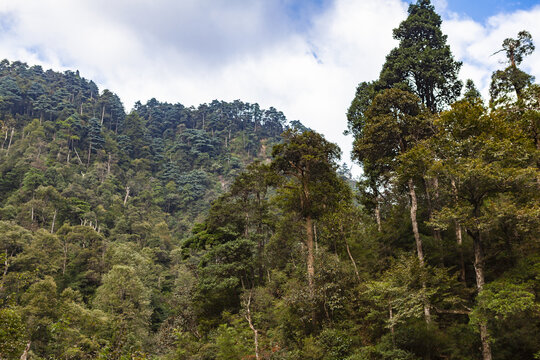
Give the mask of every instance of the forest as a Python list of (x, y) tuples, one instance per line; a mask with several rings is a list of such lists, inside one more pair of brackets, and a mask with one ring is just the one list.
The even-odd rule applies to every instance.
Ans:
[(348, 132), (354, 138), (352, 159), (363, 168), (361, 177), (354, 179), (346, 165), (340, 165), (342, 153), (338, 146), (296, 120), (290, 121), (276, 108), (263, 109), (256, 103), (213, 101), (193, 108), (151, 99), (127, 112), (118, 95), (73, 71), (58, 72), (18, 61), (0, 61), (0, 359), (105, 359), (208, 360), (212, 359), (425, 360), (487, 360), (540, 359), (540, 86), (520, 65), (536, 49), (530, 33), (524, 29), (491, 51), (503, 53), (507, 61), (492, 74), (488, 100), (484, 100), (472, 80), (459, 81), (460, 62), (455, 60), (441, 27), (441, 18), (429, 0), (419, 0), (409, 5), (407, 18), (392, 32), (397, 45), (388, 55), (377, 80), (359, 83), (347, 112)]

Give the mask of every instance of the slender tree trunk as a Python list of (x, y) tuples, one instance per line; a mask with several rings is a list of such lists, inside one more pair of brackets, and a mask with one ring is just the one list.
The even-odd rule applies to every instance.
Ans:
[(414, 236), (416, 244), (417, 251), (417, 255), (420, 262), (421, 266), (424, 266), (424, 256), (422, 246), (422, 242), (420, 238), (418, 227), (417, 219), (416, 214), (417, 216), (417, 200), (416, 193), (414, 187), (413, 180), (409, 179), (408, 183), (409, 187), (409, 192), (411, 199), (410, 215), (412, 226)]
[(377, 196), (375, 200), (376, 201), (375, 214), (377, 225), (378, 232), (381, 232), (382, 230), (381, 219), (380, 210), (380, 206), (379, 199)]
[(246, 313), (245, 317), (248, 322), (249, 326), (253, 332), (254, 334), (254, 340), (255, 354), (256, 360), (260, 360), (259, 348), (258, 335), (258, 331), (254, 326), (252, 322), (251, 314), (250, 310), (250, 306), (252, 295), (251, 289), (250, 291), (248, 301), (246, 305)]
[(78, 160), (79, 160), (80, 165), (84, 165), (75, 147), (72, 144), (73, 150), (74, 150)]
[(33, 193), (32, 199), (31, 214), (31, 222), (33, 225), (34, 221), (34, 195)]
[[(483, 247), (481, 237), (481, 233), (478, 231), (474, 232), (470, 232), (471, 236), (473, 237), (473, 241), (475, 260), (474, 264), (476, 279), (478, 294), (479, 294), (483, 291), (483, 287), (485, 283), (484, 270), (484, 258)], [(488, 326), (486, 321), (482, 321), (479, 326), (481, 340), (482, 346), (482, 352), (483, 360), (492, 360), (491, 346), (489, 341), (489, 337)]]
[(57, 214), (57, 209), (55, 209), (52, 222), (50, 233), (53, 234), (54, 232), (55, 222)]
[[(422, 246), (422, 242), (420, 238), (418, 227), (417, 218), (416, 219), (417, 211), (417, 202), (416, 193), (414, 188), (414, 184), (412, 178), (408, 182), (410, 195), (411, 199), (411, 205), (410, 214), (414, 237), (415, 237), (418, 258), (421, 266), (424, 267), (424, 256)], [(430, 306), (427, 299), (424, 298), (424, 312), (426, 323), (430, 323), (431, 321)], [(422, 287), (424, 291), (424, 295), (426, 292), (426, 284), (424, 280), (422, 283)]]
[(105, 106), (102, 107), (102, 111), (100, 125), (103, 126), (105, 111)]
[(8, 148), (7, 146), (6, 156), (9, 153), (10, 147), (11, 146), (14, 133), (14, 126), (11, 130), (11, 134), (9, 139)]
[(345, 241), (346, 249), (349, 257), (353, 265), (356, 277), (359, 282), (360, 282), (360, 278), (357, 266), (355, 261), (350, 251), (349, 245), (348, 244), (346, 240)]
[(310, 292), (313, 296), (314, 290), (314, 283), (313, 283), (315, 271), (314, 266), (314, 239), (312, 218), (308, 215), (305, 222), (307, 237), (306, 245), (307, 247), (307, 269), (308, 281)]
[(24, 351), (20, 358), (20, 360), (27, 360), (29, 349), (30, 351), (31, 341), (28, 341), (28, 342)]
[(130, 190), (129, 186), (126, 186), (126, 193), (123, 204), (125, 208), (128, 199)]

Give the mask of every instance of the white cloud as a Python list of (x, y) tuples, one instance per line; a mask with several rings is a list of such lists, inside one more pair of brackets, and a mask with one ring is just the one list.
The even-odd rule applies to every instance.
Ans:
[[(119, 94), (129, 109), (136, 100), (145, 101), (153, 97), (165, 101), (196, 105), (216, 99), (229, 100), (239, 99), (282, 110), (289, 119), (299, 119), (305, 124), (325, 134), (329, 140), (339, 143), (344, 152), (344, 159), (348, 161), (352, 140), (341, 135), (346, 126), (345, 114), (359, 82), (377, 79), (386, 55), (396, 43), (392, 38), (392, 31), (406, 16), (407, 3), (402, 0), (336, 0), (327, 2), (322, 8), (302, 8), (300, 21), (288, 12), (291, 1), (200, 0), (116, 0), (73, 1), (65, 0), (3, 0), (0, 4), (0, 52), (9, 60), (19, 60), (58, 70), (79, 69), (84, 76)], [(456, 58), (463, 61), (462, 78), (473, 78), (485, 95), (492, 70), (502, 67), (499, 56), (489, 56), (501, 46), (503, 38), (514, 36), (522, 29), (528, 29), (535, 39), (540, 39), (540, 5), (529, 11), (498, 15), (481, 24), (448, 12), (447, 1), (439, 0), (435, 5), (448, 19), (443, 22), (443, 27)], [(540, 51), (523, 62), (525, 69), (540, 78)]]

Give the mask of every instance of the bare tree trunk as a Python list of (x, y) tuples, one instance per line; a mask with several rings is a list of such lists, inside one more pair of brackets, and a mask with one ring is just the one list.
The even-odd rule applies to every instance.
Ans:
[(420, 238), (418, 227), (417, 219), (416, 214), (417, 216), (417, 202), (416, 193), (414, 187), (413, 180), (409, 179), (408, 183), (409, 187), (409, 192), (411, 199), (410, 215), (412, 226), (414, 236), (416, 244), (417, 250), (417, 255), (421, 265), (424, 266), (424, 256), (422, 246), (422, 242)]
[(57, 214), (57, 209), (55, 209), (52, 222), (50, 233), (53, 234), (54, 232), (55, 222)]
[(12, 143), (12, 139), (14, 134), (14, 126), (11, 130), (11, 133), (7, 149), (6, 154), (7, 155), (9, 153), (10, 147)]
[(252, 322), (251, 314), (250, 309), (250, 305), (252, 296), (252, 292), (250, 289), (248, 300), (246, 306), (246, 313), (245, 317), (248, 322), (249, 326), (253, 332), (254, 334), (255, 358), (258, 360), (260, 359), (259, 348), (258, 335), (258, 331), (254, 326)]
[(307, 215), (306, 218), (306, 224), (305, 222), (307, 237), (306, 241), (307, 251), (307, 269), (308, 281), (310, 292), (313, 296), (314, 290), (314, 286), (313, 282), (315, 270), (314, 267), (314, 241), (313, 226), (311, 216)]
[(83, 165), (83, 163), (75, 147), (73, 145), (73, 150), (74, 150), (77, 157), (79, 161), (80, 165)]
[[(484, 257), (483, 248), (481, 240), (481, 232), (471, 232), (471, 236), (473, 237), (473, 241), (475, 260), (474, 264), (476, 279), (478, 294), (479, 294), (483, 291), (483, 287), (485, 283), (484, 270)], [(488, 326), (486, 321), (482, 321), (479, 326), (481, 340), (482, 346), (482, 352), (483, 360), (492, 360), (491, 346), (489, 341), (489, 337)]]
[(104, 117), (105, 111), (105, 105), (103, 105), (102, 110), (100, 125), (103, 126)]
[(31, 345), (31, 341), (30, 340), (27, 344), (25, 349), (23, 353), (20, 358), (20, 360), (27, 360), (29, 350)]
[(129, 196), (130, 189), (129, 186), (126, 186), (126, 193), (123, 204), (125, 207)]
[(32, 199), (31, 214), (31, 222), (33, 225), (34, 221), (34, 195), (33, 193)]
[(357, 266), (355, 261), (350, 251), (350, 249), (348, 244), (346, 240), (345, 241), (346, 249), (349, 257), (353, 265), (356, 276), (358, 281), (360, 282), (360, 278)]
[[(422, 242), (420, 238), (418, 227), (417, 218), (416, 219), (417, 211), (417, 202), (416, 193), (414, 187), (414, 183), (411, 177), (408, 182), (411, 200), (411, 205), (410, 214), (414, 237), (415, 237), (418, 258), (421, 266), (424, 267), (424, 256), (422, 246)], [(424, 312), (426, 323), (430, 323), (431, 321), (430, 306), (427, 300), (428, 299), (424, 299)], [(422, 287), (425, 294), (426, 286), (425, 281), (422, 282)]]

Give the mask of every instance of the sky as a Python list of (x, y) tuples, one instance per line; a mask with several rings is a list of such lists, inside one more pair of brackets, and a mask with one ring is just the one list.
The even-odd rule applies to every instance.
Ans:
[[(256, 102), (265, 108), (272, 106), (284, 112), (289, 120), (299, 120), (307, 126), (324, 134), (327, 139), (338, 144), (344, 152), (342, 158), (350, 164), (351, 138), (343, 135), (347, 123), (345, 114), (359, 82), (377, 79), (387, 53), (398, 44), (392, 37), (392, 32), (406, 17), (409, 0), (80, 0), (1, 0), (0, 5), (0, 57), (39, 65), (59, 71), (79, 70), (82, 76), (95, 81), (101, 89), (107, 88), (119, 95), (128, 111), (138, 99), (143, 103), (152, 98), (173, 103), (196, 106), (214, 100)], [(442, 27), (455, 58), (463, 62), (460, 77), (464, 80), (471, 77), (486, 98), (491, 72), (504, 67), (502, 54), (491, 55), (501, 48), (502, 41), (526, 28), (540, 42), (540, 0), (432, 0), (443, 21)], [(540, 80), (540, 49), (523, 61), (522, 68)], [(353, 174), (360, 174), (359, 165), (353, 165)]]

